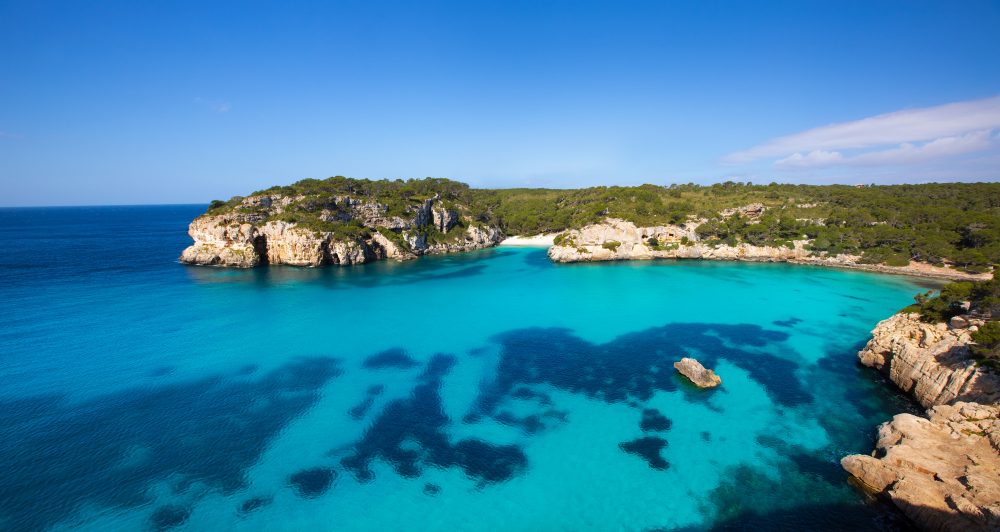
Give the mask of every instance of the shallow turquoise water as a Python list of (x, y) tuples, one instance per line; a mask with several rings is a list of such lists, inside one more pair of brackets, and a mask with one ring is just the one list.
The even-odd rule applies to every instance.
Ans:
[[(174, 259), (189, 241), (184, 229), (200, 205), (114, 208), (0, 210), (3, 236), (11, 251), (0, 260), (0, 347), (0, 528), (15, 530), (624, 530), (907, 530), (896, 515), (882, 507), (866, 505), (837, 464), (842, 455), (871, 451), (875, 426), (912, 406), (853, 357), (876, 323), (907, 303), (927, 282), (906, 278), (790, 265), (681, 261), (556, 265), (547, 260), (544, 249), (499, 248), (464, 254), (346, 268), (302, 269), (279, 267), (241, 271), (179, 265)], [(671, 363), (692, 355), (723, 377), (721, 388), (703, 392), (676, 376)]]

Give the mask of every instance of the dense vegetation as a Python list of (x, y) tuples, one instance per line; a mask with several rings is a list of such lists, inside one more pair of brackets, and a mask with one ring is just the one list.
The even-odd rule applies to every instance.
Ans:
[[(958, 282), (945, 285), (937, 296), (932, 297), (932, 291), (915, 296), (916, 303), (900, 311), (920, 313), (922, 321), (933, 323), (945, 322), (958, 315), (971, 311), (987, 320), (986, 324), (970, 335), (975, 344), (970, 347), (977, 363), (996, 369), (1000, 369), (1000, 322), (993, 321), (1000, 317), (1000, 282), (994, 273), (994, 278), (988, 281), (975, 283), (965, 282)], [(964, 307), (964, 303), (969, 303), (969, 311)]]
[[(473, 189), (463, 183), (438, 178), (375, 181), (338, 176), (323, 180), (308, 179), (286, 186), (278, 186), (255, 192), (251, 195), (280, 194), (291, 197), (307, 196), (285, 209), (282, 217), (320, 231), (337, 222), (324, 222), (317, 217), (333, 196), (349, 196), (386, 204), (389, 215), (407, 216), (409, 209), (436, 195), (449, 206), (459, 206), (468, 223), (490, 223), (498, 225), (510, 236), (554, 232), (598, 222), (607, 216), (622, 218), (643, 226), (700, 221), (698, 236), (713, 242), (785, 245), (804, 236), (812, 240), (811, 250), (832, 255), (847, 253), (862, 255), (862, 262), (903, 265), (914, 259), (935, 264), (950, 263), (974, 272), (984, 271), (1000, 260), (1000, 183), (871, 186), (760, 185), (730, 181), (709, 186), (686, 184), (665, 186), (597, 187), (582, 189)], [(768, 207), (761, 219), (753, 220), (741, 215), (723, 216), (719, 211), (758, 202)], [(214, 200), (207, 214), (221, 214), (238, 206), (242, 198), (238, 197), (226, 202)], [(356, 230), (338, 225), (329, 227), (344, 231)]]

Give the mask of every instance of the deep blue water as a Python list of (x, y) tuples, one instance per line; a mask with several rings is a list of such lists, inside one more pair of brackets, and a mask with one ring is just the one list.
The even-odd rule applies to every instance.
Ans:
[[(877, 322), (908, 303), (927, 283), (909, 278), (788, 265), (682, 261), (555, 265), (540, 248), (503, 248), (396, 263), (314, 269), (275, 267), (240, 271), (180, 265), (175, 259), (190, 242), (185, 227), (205, 206), (138, 206), (78, 208), (0, 209), (0, 302), (0, 530), (60, 530), (508, 530), (627, 531), (678, 530), (909, 530), (896, 514), (850, 488), (838, 459), (847, 454), (871, 451), (876, 425), (914, 407), (875, 373), (855, 365), (855, 354)], [(693, 355), (723, 378), (721, 388), (699, 391), (674, 373), (672, 362)]]

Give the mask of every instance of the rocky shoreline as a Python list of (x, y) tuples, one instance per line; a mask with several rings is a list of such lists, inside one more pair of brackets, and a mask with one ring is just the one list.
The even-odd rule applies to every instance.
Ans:
[(970, 274), (953, 270), (912, 263), (905, 267), (896, 267), (858, 263), (859, 257), (845, 254), (836, 257), (816, 256), (806, 249), (807, 240), (792, 241), (790, 246), (757, 246), (742, 242), (734, 246), (700, 240), (693, 228), (686, 224), (649, 227), (639, 227), (628, 221), (608, 218), (605, 222), (562, 233), (548, 252), (550, 260), (561, 263), (626, 260), (682, 259), (725, 260), (761, 262), (781, 262), (933, 278), (955, 281), (983, 281), (991, 278), (991, 274)]
[[(436, 196), (408, 207), (406, 216), (390, 215), (388, 206), (347, 196), (325, 197), (319, 220), (354, 224), (352, 233), (325, 230), (275, 218), (307, 197), (275, 195), (245, 197), (233, 211), (213, 216), (204, 215), (191, 222), (188, 233), (195, 242), (181, 253), (178, 261), (189, 264), (244, 268), (275, 264), (307, 267), (361, 264), (383, 259), (408, 260), (424, 255), (469, 251), (501, 245), (548, 246), (548, 258), (559, 263), (620, 260), (686, 259), (781, 262), (960, 281), (981, 281), (990, 279), (990, 274), (972, 274), (916, 263), (903, 267), (859, 263), (860, 257), (844, 254), (834, 257), (812, 253), (807, 248), (808, 240), (795, 240), (784, 246), (756, 246), (745, 242), (732, 246), (716, 241), (701, 241), (695, 231), (698, 223), (644, 227), (610, 217), (603, 222), (557, 234), (507, 237), (499, 226), (473, 222), (461, 205), (447, 204)], [(443, 241), (429, 239), (425, 233), (427, 226), (448, 237)]]
[(879, 427), (876, 449), (871, 455), (851, 455), (842, 460), (842, 466), (874, 492), (885, 495), (922, 530), (948, 532), (984, 532), (1000, 530), (1000, 422), (997, 405), (1000, 399), (1000, 376), (976, 365), (969, 348), (971, 332), (984, 324), (973, 315), (959, 316), (947, 324), (929, 324), (921, 322), (918, 314), (898, 314), (879, 323), (873, 332), (873, 338), (858, 355), (859, 361), (884, 373), (903, 391), (910, 394), (927, 409), (927, 419), (909, 414), (901, 414)]
[[(461, 205), (446, 205), (436, 196), (407, 209), (406, 216), (390, 215), (388, 206), (347, 196), (332, 196), (324, 198), (325, 204), (312, 207), (321, 211), (320, 221), (340, 224), (341, 229), (331, 231), (273, 218), (284, 213), (288, 206), (303, 200), (306, 196), (290, 197), (276, 195), (246, 197), (238, 207), (230, 212), (214, 216), (203, 215), (190, 223), (188, 232), (195, 242), (184, 251), (179, 259), (182, 263), (243, 268), (272, 264), (311, 267), (330, 265), (348, 266), (383, 259), (409, 260), (421, 255), (466, 251), (495, 246), (504, 238), (498, 226), (471, 222), (471, 217), (465, 216)], [(445, 237), (442, 242), (428, 239), (425, 228), (432, 228)]]

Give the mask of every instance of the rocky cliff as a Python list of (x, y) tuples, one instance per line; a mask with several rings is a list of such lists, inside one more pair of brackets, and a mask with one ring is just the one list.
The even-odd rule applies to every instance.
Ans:
[(686, 225), (671, 225), (651, 227), (637, 227), (633, 223), (615, 219), (608, 219), (604, 223), (591, 225), (579, 230), (567, 231), (548, 252), (549, 259), (558, 262), (601, 261), (616, 260), (643, 260), (657, 258), (681, 258), (781, 262), (805, 257), (810, 253), (803, 248), (804, 242), (795, 242), (795, 248), (759, 246), (742, 243), (734, 247), (723, 245), (711, 245), (698, 239), (693, 227)]
[(990, 404), (1000, 400), (1000, 378), (994, 373), (976, 365), (968, 348), (971, 341), (969, 334), (984, 323), (971, 316), (958, 316), (949, 323), (929, 324), (920, 321), (920, 315), (900, 313), (880, 322), (872, 332), (873, 337), (858, 355), (860, 362), (883, 372), (901, 389), (910, 394), (925, 407), (947, 404), (957, 401)]
[(908, 414), (900, 414), (879, 428), (876, 449), (872, 456), (854, 455), (842, 459), (842, 466), (874, 492), (883, 493), (921, 529), (930, 532), (994, 532), (1000, 529), (1000, 444), (1000, 422), (997, 418), (997, 407), (957, 401), (952, 405), (935, 406), (928, 411), (928, 419)]
[(873, 333), (873, 338), (858, 355), (862, 364), (878, 369), (928, 409), (928, 419), (902, 413), (879, 428), (877, 445), (872, 455), (853, 455), (842, 459), (842, 466), (875, 492), (884, 494), (923, 530), (947, 532), (967, 531), (971, 532), (1000, 531), (1000, 425), (996, 404), (1000, 399), (1000, 378), (994, 373), (976, 365), (969, 350), (970, 332), (983, 324), (973, 316), (957, 316), (948, 324), (929, 324), (921, 322), (918, 314), (898, 314), (879, 323)]
[[(570, 230), (559, 235), (548, 252), (549, 259), (556, 262), (578, 262), (624, 260), (645, 260), (663, 258), (749, 261), (762, 262), (786, 262), (827, 267), (858, 269), (867, 271), (946, 279), (960, 281), (982, 281), (991, 278), (989, 273), (976, 275), (914, 262), (907, 266), (897, 267), (861, 263), (859, 256), (844, 254), (835, 256), (814, 253), (806, 249), (807, 240), (792, 241), (790, 246), (757, 246), (744, 242), (731, 247), (717, 240), (708, 241), (700, 240), (695, 230), (703, 220), (695, 220), (685, 224), (648, 227), (639, 227), (630, 222), (610, 218), (601, 223), (590, 225), (578, 230)], [(761, 214), (762, 205), (749, 205), (738, 210), (748, 217)]]
[[(350, 265), (388, 258), (406, 260), (422, 255), (480, 249), (496, 245), (503, 237), (502, 231), (494, 225), (478, 223), (461, 213), (461, 205), (444, 206), (437, 196), (407, 207), (405, 212), (392, 214), (388, 206), (347, 196), (311, 197), (287, 197), (277, 194), (245, 198), (231, 211), (212, 216), (205, 215), (191, 222), (188, 232), (195, 242), (183, 252), (179, 260), (185, 263), (245, 268), (266, 264), (281, 264), (297, 266)], [(311, 214), (309, 223), (296, 221), (294, 213), (306, 210)]]

